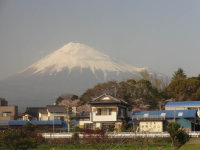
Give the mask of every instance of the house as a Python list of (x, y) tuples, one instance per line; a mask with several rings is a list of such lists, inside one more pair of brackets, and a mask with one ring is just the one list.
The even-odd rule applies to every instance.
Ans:
[(133, 112), (132, 116), (132, 120), (135, 121), (139, 121), (139, 131), (142, 132), (161, 132), (166, 131), (167, 124), (170, 122), (174, 122), (175, 121), (179, 123), (184, 129), (188, 131), (192, 131), (196, 130), (199, 121), (197, 115), (197, 111), (192, 109), (190, 110), (170, 110), (152, 111), (141, 111)]
[(195, 109), (197, 110), (197, 114), (199, 118), (200, 116), (200, 101), (184, 101), (180, 102), (170, 102), (166, 103), (165, 108), (165, 110), (182, 110)]
[(8, 102), (6, 100), (2, 99), (0, 101), (0, 120), (13, 120), (17, 119), (18, 115), (18, 107), (16, 106), (8, 106)]
[(39, 116), (39, 111), (40, 109), (44, 109), (44, 107), (27, 107), (26, 110), (22, 115), (22, 120), (28, 120), (26, 121), (33, 120), (38, 120)]
[(122, 124), (123, 120), (125, 120), (129, 117), (129, 113), (128, 109), (131, 107), (128, 103), (123, 100), (116, 98), (106, 94), (104, 94), (100, 96), (91, 100), (89, 103), (91, 106), (91, 112), (83, 115), (85, 115), (85, 116), (79, 120), (80, 128), (89, 128), (93, 129), (97, 128), (102, 129), (108, 129), (109, 126), (115, 126), (115, 128), (119, 131), (120, 131)]
[(18, 107), (16, 106), (8, 106), (8, 102), (6, 100), (2, 98), (0, 98), (0, 120), (13, 120), (17, 119), (18, 115)]
[(67, 116), (66, 107), (67, 106), (53, 105), (47, 105), (46, 108), (42, 109), (39, 110), (39, 120), (57, 120), (66, 121)]

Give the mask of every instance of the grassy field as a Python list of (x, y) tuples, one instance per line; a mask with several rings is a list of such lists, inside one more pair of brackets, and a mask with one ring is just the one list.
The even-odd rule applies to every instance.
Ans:
[(191, 138), (189, 142), (188, 142), (179, 149), (181, 150), (200, 150), (200, 138)]
[(147, 144), (141, 144), (135, 143), (119, 145), (115, 144), (110, 144), (106, 145), (102, 144), (96, 145), (98, 144), (92, 145), (93, 144), (88, 144), (72, 145), (73, 144), (65, 145), (41, 145), (36, 149), (31, 149), (34, 150), (88, 150), (105, 149), (103, 148), (110, 150), (136, 150), (140, 148), (143, 148), (143, 150), (147, 149), (150, 150), (171, 150), (171, 143), (167, 143), (159, 142), (161, 143), (156, 143), (148, 144), (148, 147)]
[[(42, 144), (37, 147), (37, 149), (30, 149), (33, 150), (95, 150), (99, 149), (99, 150), (103, 149), (110, 150), (139, 150), (137, 149), (144, 150), (173, 150), (173, 147), (171, 146), (171, 142), (157, 142), (153, 143), (139, 143), (121, 144), (123, 145), (115, 144), (69, 144), (65, 145), (59, 144), (56, 145)], [(182, 146), (179, 150), (200, 150), (200, 138), (191, 138), (186, 144)], [(0, 147), (0, 149), (7, 150), (6, 148)]]
[[(124, 144), (120, 145), (114, 144), (105, 145), (101, 144), (79, 144), (75, 145), (71, 144), (65, 145), (46, 145), (48, 144), (41, 145), (36, 149), (31, 149), (34, 150), (93, 150), (106, 148), (104, 149), (109, 150), (137, 150), (142, 147), (143, 149), (144, 150), (173, 150), (173, 147), (172, 147), (170, 142), (156, 142), (158, 143), (154, 143), (148, 144), (146, 143), (142, 144), (138, 143)], [(179, 149), (181, 150), (200, 150), (200, 138), (191, 138), (189, 142), (188, 142)]]

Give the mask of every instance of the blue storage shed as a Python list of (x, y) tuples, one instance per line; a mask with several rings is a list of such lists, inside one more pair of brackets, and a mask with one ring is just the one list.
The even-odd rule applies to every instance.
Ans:
[[(162, 127), (164, 132), (166, 129), (166, 125), (167, 127), (168, 122), (176, 121), (184, 128), (189, 131), (194, 130), (196, 129), (197, 123), (197, 110), (191, 109), (189, 110), (170, 110), (152, 111), (137, 111), (132, 113), (132, 119), (133, 121), (137, 120), (140, 121), (140, 127), (143, 127), (145, 123), (147, 127), (149, 125), (150, 125), (154, 123), (160, 124)], [(152, 127), (152, 129), (148, 128), (148, 130), (153, 132), (154, 131)]]
[(152, 118), (157, 119), (162, 119), (179, 118), (196, 118), (197, 110), (189, 109), (191, 110), (169, 110), (153, 111), (137, 111), (132, 113), (132, 119), (142, 119), (149, 118), (154, 119)]

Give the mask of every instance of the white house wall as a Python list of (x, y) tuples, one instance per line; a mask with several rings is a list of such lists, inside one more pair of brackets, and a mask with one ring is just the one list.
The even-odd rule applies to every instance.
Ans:
[(189, 108), (185, 107), (165, 107), (165, 110), (187, 110)]
[(161, 121), (140, 121), (139, 125), (140, 131), (141, 132), (163, 132), (163, 122)]
[(84, 126), (84, 124), (91, 123), (92, 123), (90, 120), (86, 121), (82, 120), (84, 121), (79, 121), (79, 125)]
[(39, 120), (47, 121), (48, 119), (48, 114), (43, 114), (39, 113)]
[(48, 112), (48, 116), (49, 120), (54, 120), (54, 118), (59, 116), (60, 117), (64, 117), (64, 120), (66, 120), (66, 113), (52, 113)]
[[(105, 106), (103, 107), (92, 107), (92, 114), (91, 121), (96, 122), (112, 121), (117, 121), (117, 116), (118, 108), (116, 107), (108, 107), (110, 106), (106, 107)], [(112, 108), (112, 110), (111, 115), (97, 115), (97, 109), (99, 108)]]

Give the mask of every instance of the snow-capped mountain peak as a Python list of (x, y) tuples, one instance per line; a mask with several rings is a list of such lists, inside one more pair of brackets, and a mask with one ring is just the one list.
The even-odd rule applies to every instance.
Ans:
[(73, 69), (77, 68), (81, 70), (84, 69), (90, 69), (95, 75), (95, 71), (99, 70), (103, 72), (105, 77), (107, 72), (140, 72), (146, 70), (146, 68), (139, 68), (123, 63), (118, 63), (110, 59), (110, 57), (96, 50), (95, 49), (83, 44), (71, 42), (50, 54), (24, 70), (24, 72), (29, 70), (33, 70), (33, 73), (36, 74), (50, 73), (51, 74), (57, 73), (63, 71), (64, 69), (68, 69), (70, 73)]

